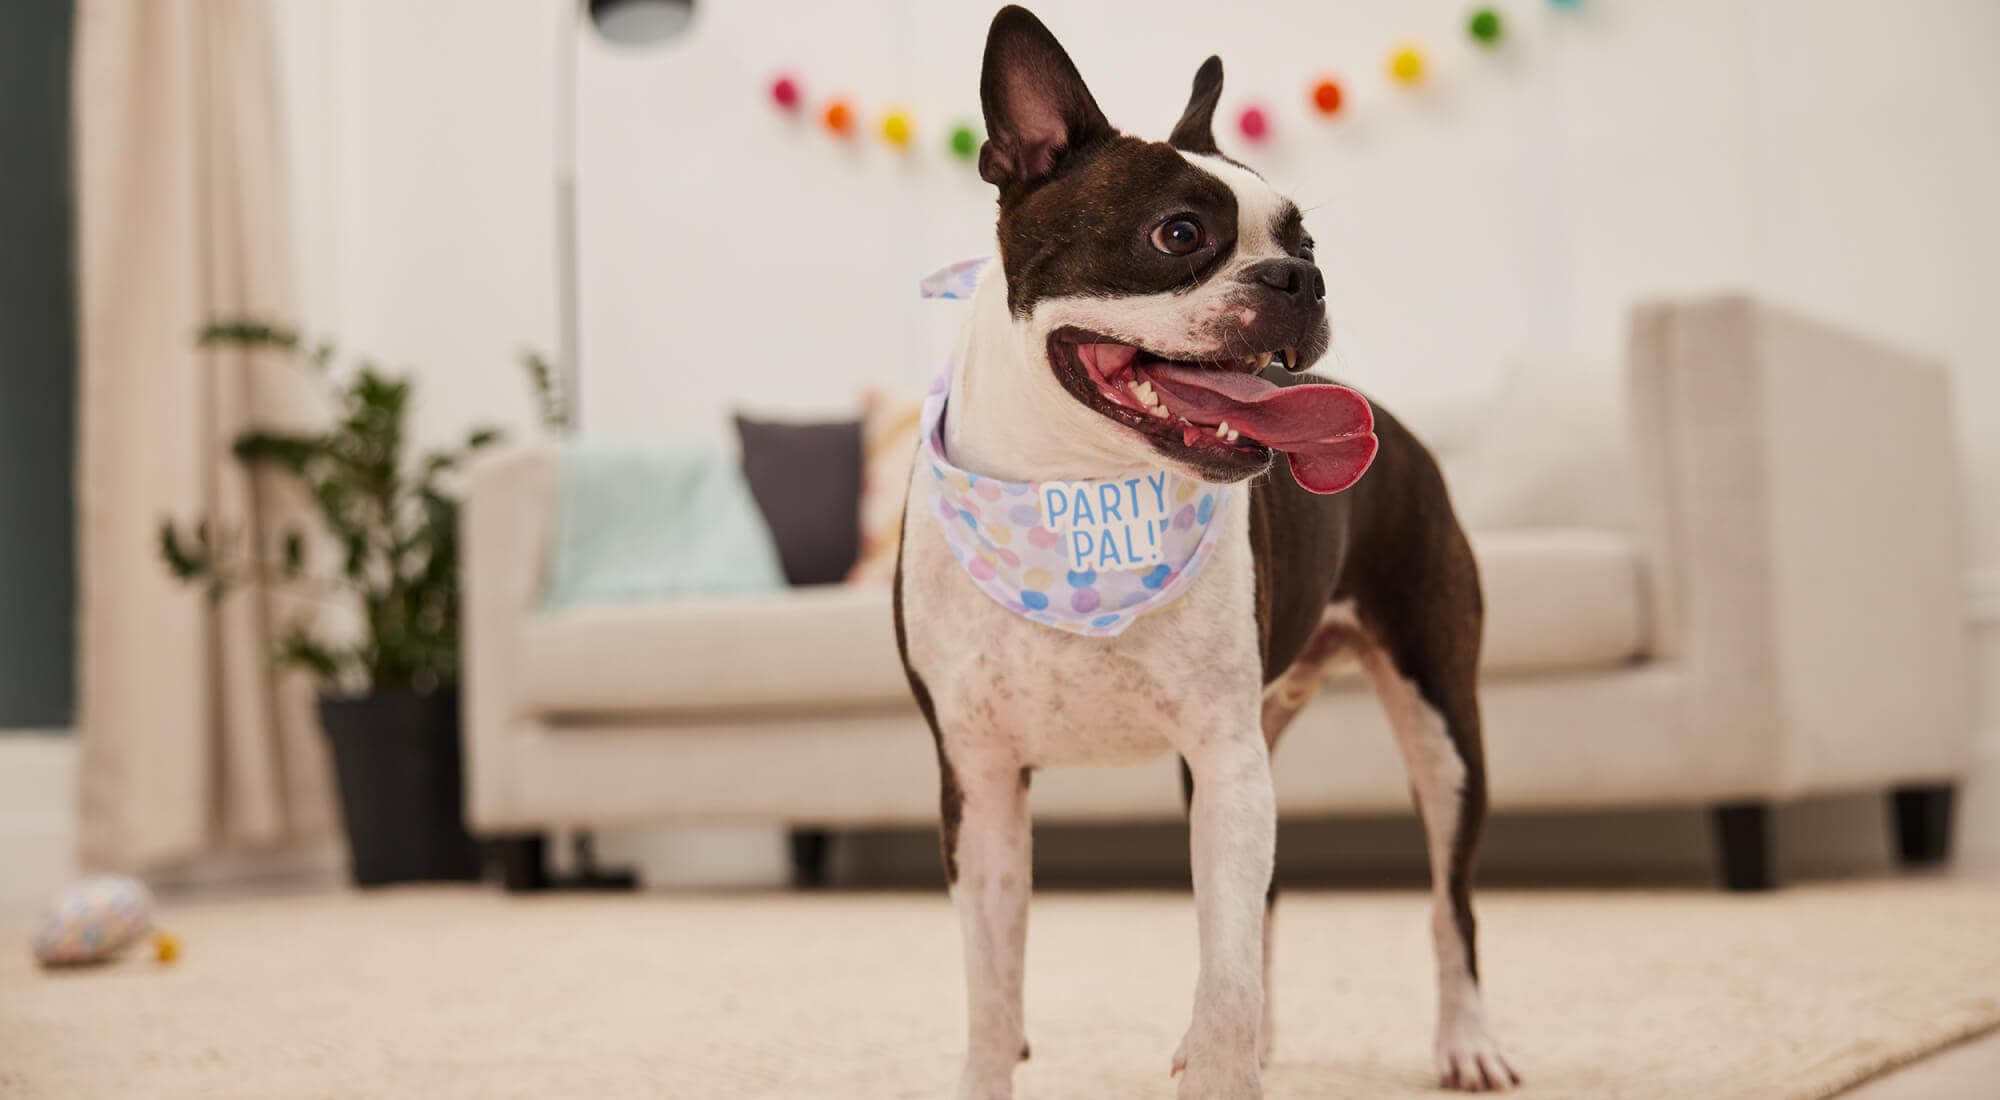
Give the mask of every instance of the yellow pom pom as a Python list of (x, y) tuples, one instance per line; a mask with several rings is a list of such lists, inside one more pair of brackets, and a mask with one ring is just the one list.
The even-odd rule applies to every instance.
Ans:
[(1401, 46), (1393, 52), (1389, 60), (1389, 72), (1397, 82), (1407, 85), (1415, 85), (1421, 83), (1425, 76), (1427, 64), (1426, 59), (1420, 48), (1412, 44)]
[(890, 144), (899, 148), (907, 148), (913, 135), (913, 126), (911, 118), (905, 111), (890, 111), (883, 119), (881, 126), (883, 138)]
[(177, 936), (163, 930), (155, 930), (152, 935), (152, 943), (155, 961), (163, 965), (171, 965), (177, 961), (181, 953), (181, 942)]

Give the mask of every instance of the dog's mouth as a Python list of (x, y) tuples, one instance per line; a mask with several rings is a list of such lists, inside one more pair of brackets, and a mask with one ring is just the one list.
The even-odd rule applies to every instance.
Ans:
[(1299, 362), (1297, 348), (1283, 347), (1237, 359), (1204, 361), (1172, 360), (1126, 342), (1078, 329), (1063, 328), (1050, 335), (1048, 355), (1059, 380), (1074, 397), (1098, 413), (1144, 436), (1155, 448), (1215, 481), (1237, 480), (1263, 472), (1276, 452), (1284, 452), (1297, 483), (1315, 493), (1335, 493), (1352, 485), (1365, 472), (1376, 451), (1372, 411), (1366, 400), (1353, 390), (1329, 383), (1269, 380), (1261, 372), (1273, 365), (1291, 369)]

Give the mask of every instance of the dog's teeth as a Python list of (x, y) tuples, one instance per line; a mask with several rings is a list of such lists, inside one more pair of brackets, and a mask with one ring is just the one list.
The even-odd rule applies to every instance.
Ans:
[(1223, 421), (1214, 429), (1217, 435), (1226, 438), (1230, 433), (1230, 428), (1227, 422)]
[(1155, 405), (1148, 410), (1153, 417), (1164, 419), (1170, 415), (1165, 406)]
[(1149, 412), (1155, 411), (1160, 404), (1160, 400), (1151, 388), (1150, 383), (1143, 381), (1127, 383), (1127, 389), (1140, 404)]
[(1255, 369), (1260, 370), (1264, 369), (1270, 362), (1273, 357), (1272, 353), (1262, 353), (1254, 357)]
[(1291, 370), (1295, 370), (1299, 369), (1300, 358), (1296, 347), (1286, 347), (1284, 351), (1286, 369)]
[(1238, 441), (1240, 437), (1240, 431), (1231, 428), (1227, 435), (1228, 442), (1234, 443)]

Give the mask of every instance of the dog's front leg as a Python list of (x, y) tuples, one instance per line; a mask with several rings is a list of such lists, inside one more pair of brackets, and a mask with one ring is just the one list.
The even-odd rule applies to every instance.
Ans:
[(1023, 1018), (1023, 979), (1027, 909), (1031, 886), (1031, 833), (1028, 809), (1029, 771), (1010, 761), (970, 754), (957, 766), (945, 763), (945, 846), (954, 902), (960, 918), (967, 982), (969, 1024), (967, 1057), (959, 1088), (959, 1100), (1010, 1100), (1014, 1066), (1027, 1055)]
[(1240, 730), (1218, 731), (1202, 738), (1184, 754), (1192, 777), (1191, 852), (1200, 945), (1200, 963), (1193, 1018), (1175, 1066), (1185, 1069), (1178, 1092), (1182, 1100), (1253, 1100), (1261, 1095), (1259, 1041), (1264, 995), (1263, 968), (1265, 903), (1273, 871), (1276, 813), (1268, 750), (1256, 721), (1247, 719)]

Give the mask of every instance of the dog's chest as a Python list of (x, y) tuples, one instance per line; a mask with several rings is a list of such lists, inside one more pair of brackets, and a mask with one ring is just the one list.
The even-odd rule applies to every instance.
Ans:
[(1245, 506), (1241, 500), (1218, 518), (1216, 554), (1181, 596), (1110, 637), (1085, 636), (1028, 621), (978, 590), (951, 553), (920, 490), (906, 515), (901, 584), (908, 660), (930, 694), (942, 736), (967, 749), (1008, 753), (1023, 766), (1126, 763), (1156, 756), (1224, 723), (1254, 722), (1262, 684), (1254, 605), (1255, 583)]

